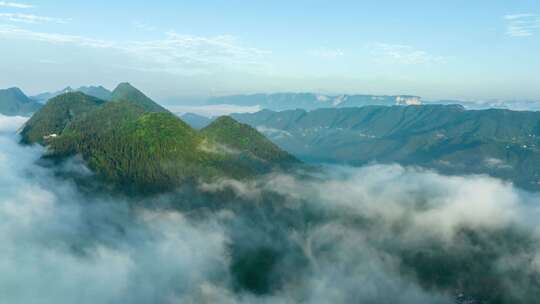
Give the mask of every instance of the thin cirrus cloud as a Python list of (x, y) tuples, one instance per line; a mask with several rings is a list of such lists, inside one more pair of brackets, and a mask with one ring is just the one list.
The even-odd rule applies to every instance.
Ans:
[(137, 21), (133, 21), (132, 23), (133, 27), (139, 30), (148, 31), (154, 31), (158, 29), (154, 26), (147, 24), (143, 22)]
[(504, 18), (506, 20), (507, 24), (506, 34), (511, 37), (526, 37), (531, 36), (540, 29), (540, 15), (536, 14), (530, 14), (515, 14), (505, 15)]
[(5, 7), (22, 9), (26, 9), (33, 8), (34, 6), (29, 4), (14, 2), (10, 2), (0, 1), (0, 7)]
[(132, 41), (127, 48), (123, 47), (124, 51), (140, 56), (149, 56), (154, 59), (163, 63), (186, 62), (197, 62), (207, 64), (216, 64), (220, 63), (237, 64), (257, 64), (260, 58), (269, 52), (254, 48), (241, 46), (239, 42), (234, 36), (226, 35), (207, 37), (181, 34), (174, 32), (167, 32), (164, 39), (153, 40), (149, 41)]
[(112, 47), (113, 44), (103, 40), (88, 38), (82, 36), (40, 32), (27, 30), (16, 26), (5, 26), (0, 26), (0, 36), (17, 39), (25, 40), (38, 41), (59, 44), (72, 44), (85, 47), (104, 48)]
[(157, 71), (179, 74), (207, 73), (217, 69), (228, 68), (239, 70), (244, 68), (255, 69), (262, 69), (266, 67), (264, 58), (269, 52), (255, 48), (243, 46), (236, 37), (227, 35), (204, 37), (206, 36), (184, 35), (173, 32), (166, 32), (164, 38), (152, 40), (126, 41), (116, 41), (90, 38), (84, 36), (42, 32), (34, 31), (15, 26), (0, 26), (0, 37), (44, 42), (55, 44), (62, 44), (99, 49), (106, 49), (120, 52), (129, 55), (137, 60), (137, 65), (129, 68), (140, 70), (150, 69)]
[(7, 13), (0, 13), (0, 19), (1, 19), (13, 22), (32, 24), (43, 23), (57, 23), (62, 24), (66, 23), (70, 20), (68, 19), (54, 18), (50, 17), (33, 15), (33, 14), (8, 13)]
[(341, 57), (345, 55), (344, 51), (340, 49), (320, 48), (319, 49), (311, 50), (308, 52), (311, 56), (326, 59), (335, 59)]
[(374, 59), (377, 63), (386, 64), (420, 65), (425, 64), (432, 64), (444, 62), (446, 58), (445, 57), (431, 54), (426, 51), (418, 49), (412, 46), (396, 44), (378, 43), (374, 43), (367, 46), (370, 51)]

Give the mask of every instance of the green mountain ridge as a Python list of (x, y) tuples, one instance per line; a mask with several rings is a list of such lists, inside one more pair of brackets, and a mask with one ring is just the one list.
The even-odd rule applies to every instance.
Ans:
[(254, 128), (246, 124), (240, 123), (228, 116), (221, 116), (215, 120), (209, 125), (201, 130), (201, 133), (211, 140), (218, 142), (238, 151), (242, 151), (251, 155), (256, 158), (262, 159), (270, 161), (277, 160), (281, 162), (295, 162), (295, 158), (289, 154), (282, 150)]
[(15, 87), (11, 88), (0, 90), (0, 114), (9, 116), (13, 116), (20, 115), (25, 116), (31, 114), (35, 112), (41, 108), (41, 104), (38, 103), (26, 96), (19, 88)]
[(231, 117), (256, 128), (285, 150), (308, 162), (342, 164), (361, 166), (370, 162), (395, 163), (433, 168), (448, 174), (487, 174), (510, 181), (526, 189), (540, 189), (540, 112), (513, 111), (500, 109), (480, 110), (466, 110), (460, 105), (423, 105), (421, 106), (368, 106), (359, 108), (321, 109), (312, 111), (296, 110), (277, 112), (266, 110), (251, 114), (235, 114)]
[(128, 83), (120, 83), (113, 91), (111, 97), (112, 101), (124, 100), (128, 100), (138, 104), (148, 111), (153, 112), (169, 112), (167, 110), (149, 98), (140, 91)]
[(142, 93), (129, 85), (122, 84), (115, 91), (112, 101), (107, 102), (79, 93), (69, 93), (56, 97), (30, 119), (21, 132), (23, 143), (37, 143), (48, 145), (48, 158), (61, 159), (75, 155), (81, 155), (91, 169), (103, 180), (129, 193), (151, 193), (168, 191), (187, 183), (218, 178), (230, 178), (241, 179), (276, 170), (298, 163), (296, 159), (280, 149), (251, 127), (237, 122), (230, 118), (221, 117), (202, 131), (195, 130), (175, 115), (164, 109)]
[(64, 94), (51, 99), (41, 110), (34, 114), (24, 126), (20, 133), (23, 143), (44, 143), (45, 137), (61, 134), (70, 122), (76, 117), (83, 115), (92, 110), (105, 103), (105, 101), (78, 92)]

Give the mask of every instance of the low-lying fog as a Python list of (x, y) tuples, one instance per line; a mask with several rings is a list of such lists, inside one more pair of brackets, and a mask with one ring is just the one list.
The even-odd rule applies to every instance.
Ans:
[[(197, 190), (180, 190), (176, 193), (135, 202), (101, 193), (84, 193), (69, 179), (57, 177), (52, 170), (35, 164), (43, 152), (41, 147), (24, 147), (17, 144), (16, 130), (25, 119), (0, 116), (0, 299), (6, 303), (254, 303), (452, 303), (458, 298), (484, 300), (488, 303), (534, 303), (540, 296), (540, 248), (537, 219), (540, 195), (518, 190), (511, 185), (486, 176), (449, 177), (417, 168), (406, 168), (396, 165), (375, 165), (359, 168), (331, 167), (310, 178), (301, 178), (296, 175), (272, 175), (248, 182), (224, 180), (210, 184), (201, 184)], [(70, 162), (71, 170), (85, 170), (79, 162)]]

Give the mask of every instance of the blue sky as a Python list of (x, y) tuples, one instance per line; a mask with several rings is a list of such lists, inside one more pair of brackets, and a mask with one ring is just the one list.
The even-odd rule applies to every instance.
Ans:
[(155, 98), (165, 100), (181, 96), (199, 96), (257, 92), (306, 91), (333, 93), (413, 94), (429, 98), (492, 99), (540, 99), (540, 3), (536, 1), (336, 1), (319, 0), (303, 1), (224, 0), (208, 1), (14, 1), (0, 1), (0, 87), (18, 86), (30, 94), (72, 86), (99, 84), (112, 88), (119, 82), (129, 81)]

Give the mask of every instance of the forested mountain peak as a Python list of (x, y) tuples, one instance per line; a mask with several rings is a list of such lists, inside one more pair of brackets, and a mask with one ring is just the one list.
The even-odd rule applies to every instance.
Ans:
[(91, 169), (103, 180), (129, 193), (151, 193), (171, 190), (183, 184), (199, 180), (206, 180), (220, 178), (244, 178), (282, 168), (284, 164), (298, 163), (295, 158), (279, 148), (250, 126), (239, 123), (230, 117), (219, 118), (214, 124), (200, 131), (194, 129), (171, 112), (161, 108), (142, 93), (128, 84), (121, 84), (113, 94), (117, 96), (108, 102), (77, 92), (63, 94), (51, 100), (27, 122), (21, 133), (23, 143), (40, 143), (49, 147), (47, 157), (61, 159), (74, 155), (81, 155)]

